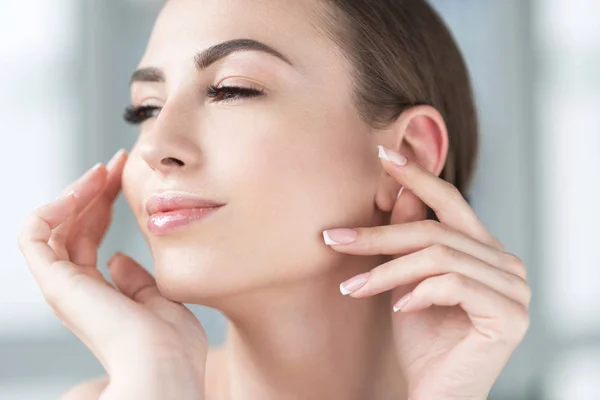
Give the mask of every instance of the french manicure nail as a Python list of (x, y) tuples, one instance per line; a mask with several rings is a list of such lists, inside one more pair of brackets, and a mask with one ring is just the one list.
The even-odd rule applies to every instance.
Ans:
[(107, 266), (110, 268), (117, 257), (119, 253), (118, 251), (117, 253), (113, 254), (109, 260), (107, 262)]
[(124, 149), (120, 149), (120, 150), (116, 152), (107, 164), (107, 168), (110, 169), (111, 169), (115, 166), (114, 165), (124, 152), (125, 151)]
[(392, 150), (387, 149), (380, 145), (378, 145), (379, 152), (378, 157), (391, 162), (395, 165), (402, 166), (406, 165), (407, 161), (406, 157)]
[(397, 195), (397, 197), (398, 199), (401, 195), (404, 189), (404, 187), (401, 187)]
[(100, 161), (99, 163), (95, 164), (86, 174), (88, 176), (100, 170), (103, 165)]
[(56, 200), (60, 200), (65, 199), (71, 196), (77, 199), (78, 197), (77, 193), (73, 190), (72, 190), (65, 194), (62, 194), (56, 197)]
[(353, 243), (357, 237), (357, 232), (352, 229), (333, 229), (323, 231), (323, 235), (325, 244), (330, 245), (341, 245)]
[(395, 312), (399, 311), (400, 310), (405, 307), (412, 297), (412, 293), (409, 293), (405, 295), (394, 305), (393, 310)]
[(100, 162), (96, 164), (86, 172), (84, 176), (88, 176), (98, 170), (102, 166), (102, 162), (101, 164)]
[(340, 284), (340, 292), (345, 296), (359, 289), (364, 286), (367, 282), (369, 278), (370, 274), (369, 272), (360, 274)]

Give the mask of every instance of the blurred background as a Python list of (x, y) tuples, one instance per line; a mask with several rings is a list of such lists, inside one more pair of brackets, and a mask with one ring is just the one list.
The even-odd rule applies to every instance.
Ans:
[[(446, 19), (462, 49), (472, 72), (480, 113), (482, 139), (478, 173), (472, 191), (473, 207), (490, 230), (527, 263), (533, 293), (531, 329), (495, 386), (490, 399), (600, 400), (600, 256), (596, 248), (600, 223), (600, 22), (600, 1), (593, 0), (438, 0), (432, 2)], [(0, 231), (4, 259), (0, 271), (0, 399), (55, 399), (72, 385), (104, 373), (100, 365), (83, 345), (63, 327), (43, 300), (17, 248), (16, 235), (26, 215), (36, 207), (55, 198), (62, 188), (98, 161), (106, 162), (119, 147), (131, 148), (137, 132), (121, 121), (122, 111), (129, 101), (128, 80), (140, 59), (162, 0), (52, 0), (5, 1), (0, 2), (0, 121), (5, 153), (0, 161), (1, 204), (6, 227)], [(117, 204), (115, 221), (100, 252), (101, 266), (115, 250), (123, 250), (151, 269), (152, 261), (137, 226), (122, 197)], [(213, 346), (223, 342), (224, 319), (217, 312), (202, 307), (192, 307), (206, 327)]]

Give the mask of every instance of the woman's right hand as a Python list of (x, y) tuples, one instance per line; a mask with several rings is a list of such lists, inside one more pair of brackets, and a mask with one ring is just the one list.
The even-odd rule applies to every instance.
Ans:
[(97, 250), (111, 221), (113, 204), (121, 189), (121, 177), (127, 154), (122, 150), (105, 166), (99, 164), (66, 189), (58, 199), (37, 209), (27, 218), (19, 238), (19, 247), (46, 300), (64, 324), (85, 343), (105, 368), (109, 377), (108, 385), (102, 394), (101, 399), (200, 399), (204, 397), (204, 373), (208, 344), (205, 332), (198, 320), (185, 306), (162, 297), (152, 276), (130, 258), (118, 252), (109, 263), (109, 272), (117, 290), (105, 280), (97, 268)]

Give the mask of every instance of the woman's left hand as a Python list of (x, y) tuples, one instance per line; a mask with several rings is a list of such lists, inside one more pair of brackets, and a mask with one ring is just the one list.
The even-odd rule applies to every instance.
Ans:
[[(392, 255), (397, 257), (342, 284), (342, 292), (356, 298), (363, 298), (391, 290), (394, 299), (402, 297), (394, 306), (393, 326), (397, 357), (407, 383), (409, 400), (485, 399), (509, 357), (524, 337), (529, 325), (528, 307), (531, 295), (523, 262), (517, 257), (504, 251), (502, 246), (481, 223), (473, 211), (455, 187), (398, 154), (386, 149), (385, 154), (380, 153), (385, 170), (435, 212), (440, 222), (430, 220), (401, 224), (384, 226), (353, 229), (357, 234), (353, 243), (336, 245), (336, 230), (327, 231), (329, 245), (338, 252), (359, 255)], [(343, 229), (340, 236), (352, 240), (352, 230)]]

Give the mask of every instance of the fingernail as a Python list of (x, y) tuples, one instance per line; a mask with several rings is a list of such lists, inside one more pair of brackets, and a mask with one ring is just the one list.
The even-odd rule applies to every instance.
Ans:
[(378, 157), (391, 162), (395, 165), (400, 166), (404, 166), (407, 162), (407, 158), (400, 154), (392, 150), (387, 149), (380, 145), (378, 145), (379, 152)]
[(121, 156), (125, 151), (124, 149), (120, 149), (120, 150), (116, 152), (107, 164), (107, 168), (110, 169), (112, 169), (113, 168), (115, 163), (119, 160)]
[(323, 231), (323, 235), (325, 244), (330, 245), (340, 245), (352, 243), (356, 240), (357, 236), (357, 232), (352, 229), (335, 229), (331, 230), (327, 230)]
[(90, 175), (96, 171), (101, 168), (102, 164), (103, 163), (98, 163), (96, 164), (86, 172), (84, 176), (86, 176), (86, 177)]
[(404, 307), (405, 307), (412, 297), (412, 292), (405, 295), (394, 305), (393, 310), (395, 312), (399, 311), (400, 310)]
[(69, 197), (70, 196), (74, 197), (76, 199), (79, 197), (77, 193), (73, 190), (72, 190), (68, 192), (68, 193), (57, 196), (56, 199), (57, 200), (65, 199)]
[(364, 286), (367, 282), (371, 273), (367, 272), (356, 276), (340, 284), (340, 292), (345, 296), (359, 289)]
[(107, 265), (110, 269), (112, 263), (113, 263), (119, 254), (119, 252), (116, 253), (108, 260)]
[(397, 195), (397, 197), (398, 199), (401, 195), (404, 189), (404, 187), (401, 187)]

